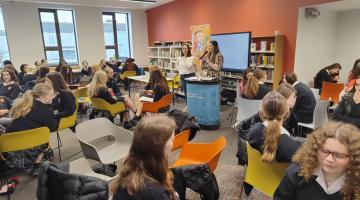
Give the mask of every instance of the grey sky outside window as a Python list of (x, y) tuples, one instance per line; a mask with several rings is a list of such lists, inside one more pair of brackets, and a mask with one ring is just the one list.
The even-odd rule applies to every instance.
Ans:
[(44, 47), (45, 55), (49, 63), (49, 65), (53, 66), (58, 64), (60, 58), (64, 58), (68, 64), (73, 65), (79, 64), (78, 58), (76, 36), (75, 28), (73, 10), (65, 10), (43, 9), (39, 9), (42, 32)]
[(10, 56), (7, 39), (6, 37), (6, 33), (5, 28), (3, 16), (2, 7), (0, 7), (0, 68), (4, 67), (2, 65), (2, 64), (4, 60), (10, 60)]

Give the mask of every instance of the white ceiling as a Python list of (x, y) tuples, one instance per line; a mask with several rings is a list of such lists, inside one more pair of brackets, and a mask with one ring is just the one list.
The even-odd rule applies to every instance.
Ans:
[[(334, 11), (338, 11), (355, 10), (360, 9), (360, 0), (341, 0), (343, 1), (338, 1), (330, 3), (321, 4), (317, 5), (314, 5), (314, 7), (322, 8)], [(306, 7), (310, 7), (312, 6), (308, 6)]]
[(38, 3), (58, 4), (69, 5), (81, 5), (99, 7), (123, 8), (132, 9), (140, 9), (145, 10), (156, 7), (163, 4), (170, 2), (175, 0), (153, 0), (157, 2), (155, 3), (143, 2), (137, 2), (129, 0), (6, 0), (9, 1), (21, 2)]

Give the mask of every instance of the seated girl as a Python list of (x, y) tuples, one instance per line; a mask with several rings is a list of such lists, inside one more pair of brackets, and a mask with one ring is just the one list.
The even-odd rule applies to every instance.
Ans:
[[(11, 132), (15, 132), (38, 128), (41, 127), (48, 127), (51, 131), (55, 131), (57, 128), (57, 122), (53, 113), (49, 105), (51, 104), (54, 96), (54, 92), (52, 87), (48, 84), (44, 83), (38, 83), (32, 90), (28, 90), (22, 97), (16, 100), (13, 106), (10, 111), (10, 116), (12, 120), (10, 124), (7, 129), (7, 133)], [(33, 168), (33, 173), (37, 174), (39, 166), (42, 160), (43, 156), (43, 151), (47, 149), (48, 145), (41, 145), (41, 146), (30, 149), (20, 151), (12, 152), (6, 154), (7, 163), (10, 167), (15, 168), (25, 169), (29, 168)]]
[(343, 96), (335, 111), (332, 116), (334, 120), (341, 121), (345, 123), (350, 123), (360, 128), (360, 77), (359, 75), (356, 79), (355, 86), (355, 92), (353, 93), (348, 93), (347, 95)]
[(257, 70), (254, 70), (253, 76), (250, 77), (247, 82), (244, 89), (243, 98), (259, 100), (263, 98), (267, 93), (271, 91), (271, 88), (267, 86), (264, 84), (266, 80), (266, 72), (260, 69), (255, 69)]
[(9, 69), (4, 69), (1, 73), (1, 80), (2, 82), (0, 84), (0, 96), (2, 96), (8, 100), (10, 102), (16, 99), (20, 93), (21, 91), (20, 85), (18, 84), (17, 77), (13, 71)]
[(176, 193), (172, 185), (172, 176), (169, 170), (168, 159), (168, 155), (171, 151), (174, 138), (174, 132), (176, 125), (174, 121), (164, 115), (154, 115), (154, 116), (143, 118), (138, 124), (134, 132), (134, 136), (129, 154), (125, 159), (117, 179), (113, 181), (111, 188), (111, 192), (113, 195), (113, 200), (129, 200), (136, 199), (159, 200), (173, 200), (177, 199)]
[(294, 163), (289, 166), (280, 184), (274, 194), (273, 200), (308, 200), (312, 199), (321, 200), (326, 200), (330, 199), (337, 200), (343, 200), (357, 199), (360, 195), (359, 184), (360, 186), (360, 153), (360, 130), (354, 126), (349, 124), (331, 122), (313, 132), (315, 133), (310, 134), (303, 146), (298, 151), (293, 158)]
[(293, 155), (299, 147), (299, 145), (296, 141), (291, 138), (289, 133), (282, 126), (284, 120), (287, 116), (289, 111), (287, 103), (285, 98), (281, 94), (276, 91), (272, 91), (266, 95), (262, 101), (260, 115), (263, 121), (257, 123), (252, 126), (248, 134), (248, 141), (251, 146), (256, 149), (262, 153), (262, 162), (271, 162), (275, 161), (282, 162), (290, 162)]
[(50, 72), (46, 76), (52, 86), (54, 90), (54, 94), (55, 96), (52, 102), (51, 106), (55, 115), (55, 117), (58, 121), (59, 122), (61, 118), (71, 116), (76, 110), (76, 101), (75, 97), (71, 91), (69, 89), (62, 76), (59, 72)]
[[(137, 94), (135, 98), (137, 101), (138, 106), (137, 107), (137, 111), (135, 115), (134, 119), (140, 119), (142, 107), (143, 107), (143, 102), (139, 100), (140, 96), (144, 96), (152, 98), (152, 102), (156, 102), (158, 101), (164, 96), (170, 93), (169, 87), (165, 77), (162, 74), (160, 70), (152, 70), (150, 74), (150, 77), (148, 85), (145, 88), (144, 92), (141, 95)], [(170, 108), (166, 107), (161, 109), (160, 108), (160, 112), (165, 112)]]

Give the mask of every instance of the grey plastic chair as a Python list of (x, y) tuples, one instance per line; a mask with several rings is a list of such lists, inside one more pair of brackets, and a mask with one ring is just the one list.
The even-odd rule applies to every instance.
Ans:
[(238, 107), (236, 120), (234, 125), (235, 129), (239, 123), (244, 120), (254, 115), (258, 112), (259, 112), (261, 104), (261, 100), (254, 100), (246, 99), (239, 97), (237, 100), (237, 107)]
[[(313, 122), (311, 123), (298, 123), (298, 128), (303, 127), (309, 128), (314, 130), (315, 129), (316, 129), (328, 122), (328, 113), (329, 101), (320, 100), (316, 102), (316, 104), (313, 117)], [(298, 133), (302, 133), (300, 132), (298, 131)]]
[(107, 182), (111, 182), (113, 179), (117, 177), (117, 175), (113, 177), (111, 177), (101, 174), (94, 172), (86, 158), (80, 158), (80, 159), (73, 161), (72, 160), (69, 164), (69, 173), (82, 175), (94, 177), (98, 178)]
[(94, 160), (100, 162), (104, 164), (108, 164), (113, 163), (123, 158), (128, 154), (132, 141), (133, 137), (133, 133), (125, 129), (119, 127), (115, 125), (106, 118), (97, 118), (95, 119), (86, 121), (76, 126), (76, 136), (78, 137), (83, 154), (86, 158)]
[(316, 100), (317, 101), (319, 101), (320, 100), (319, 89), (315, 88), (310, 88), (313, 93)]

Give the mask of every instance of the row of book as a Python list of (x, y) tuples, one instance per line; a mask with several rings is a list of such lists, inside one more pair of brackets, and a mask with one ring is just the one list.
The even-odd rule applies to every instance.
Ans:
[(177, 58), (181, 56), (181, 49), (177, 49), (173, 50), (173, 52), (171, 54), (171, 58)]
[(254, 55), (251, 55), (250, 60), (251, 58), (250, 62), (250, 65), (274, 65), (274, 56), (270, 56), (263, 54), (258, 54)]
[(170, 56), (170, 51), (159, 51), (159, 57), (164, 57), (169, 58)]

